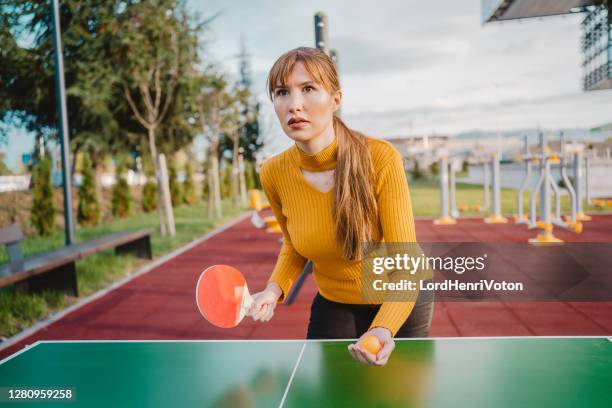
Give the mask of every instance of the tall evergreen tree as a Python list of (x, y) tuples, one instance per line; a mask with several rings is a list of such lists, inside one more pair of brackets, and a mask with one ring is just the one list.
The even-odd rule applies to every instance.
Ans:
[(181, 184), (179, 183), (177, 174), (176, 163), (174, 159), (170, 157), (167, 162), (168, 172), (169, 186), (172, 204), (173, 207), (180, 205), (183, 201)]
[(185, 163), (185, 179), (183, 183), (183, 201), (185, 204), (192, 205), (197, 201), (197, 196), (195, 192), (195, 187), (193, 179), (193, 172), (191, 164), (189, 160)]
[(77, 219), (80, 225), (85, 226), (90, 226), (95, 225), (99, 222), (100, 214), (99, 204), (94, 183), (93, 170), (92, 163), (88, 155), (83, 155), (82, 172), (82, 182), (79, 191), (79, 199), (77, 215)]
[(155, 182), (150, 174), (147, 174), (147, 181), (143, 187), (142, 198), (142, 207), (144, 212), (148, 213), (154, 211), (157, 207), (156, 185)]
[(252, 89), (252, 84), (249, 54), (246, 46), (246, 42), (243, 36), (241, 40), (241, 50), (238, 56), (240, 76), (236, 84), (236, 93), (237, 97), (238, 111), (242, 117), (246, 119), (238, 131), (239, 142), (235, 145), (231, 134), (227, 135), (221, 141), (219, 156), (234, 154), (237, 146), (243, 148), (243, 155), (245, 160), (254, 161), (255, 155), (264, 145), (259, 123), (260, 104), (254, 96)]
[(112, 214), (121, 218), (126, 218), (131, 212), (131, 204), (132, 198), (130, 189), (125, 174), (127, 169), (124, 164), (120, 164), (116, 169), (116, 182), (112, 190)]
[(31, 221), (38, 235), (45, 236), (51, 235), (55, 226), (55, 213), (53, 201), (53, 191), (51, 179), (51, 161), (47, 154), (45, 157), (40, 159), (34, 167), (32, 175), (33, 179), (33, 199), (31, 213)]

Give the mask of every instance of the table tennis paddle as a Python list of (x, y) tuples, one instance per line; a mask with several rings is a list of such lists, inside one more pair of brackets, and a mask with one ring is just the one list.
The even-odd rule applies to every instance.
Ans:
[(196, 290), (196, 300), (198, 308), (203, 317), (214, 325), (223, 328), (231, 328), (237, 326), (248, 313), (253, 301), (249, 293), (246, 281), (241, 272), (235, 268), (225, 265), (213, 265), (202, 272), (198, 280)]

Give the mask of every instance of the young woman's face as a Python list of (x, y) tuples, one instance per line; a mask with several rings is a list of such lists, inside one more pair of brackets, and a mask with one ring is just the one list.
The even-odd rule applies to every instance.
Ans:
[(306, 70), (302, 62), (297, 62), (287, 81), (286, 87), (275, 87), (273, 97), (274, 108), (284, 131), (291, 139), (300, 142), (308, 142), (329, 131), (333, 132), (333, 113), (338, 109), (342, 93), (338, 90), (333, 96), (321, 85), (314, 82)]

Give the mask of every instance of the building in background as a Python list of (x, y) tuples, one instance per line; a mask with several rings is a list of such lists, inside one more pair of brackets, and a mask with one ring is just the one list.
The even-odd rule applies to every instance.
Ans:
[(612, 88), (612, 0), (482, 0), (482, 23), (519, 19), (578, 13), (583, 13), (584, 17), (581, 25), (582, 33), (581, 44), (583, 60), (583, 89), (587, 91), (607, 89)]

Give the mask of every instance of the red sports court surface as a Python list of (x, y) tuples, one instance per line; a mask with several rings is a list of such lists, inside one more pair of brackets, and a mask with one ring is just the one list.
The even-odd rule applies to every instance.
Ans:
[[(197, 311), (194, 292), (200, 272), (211, 264), (230, 264), (243, 272), (253, 293), (263, 288), (272, 269), (280, 246), (277, 235), (255, 229), (246, 218), (179, 255), (78, 309), (14, 344), (0, 351), (0, 359), (38, 340), (138, 339), (303, 339), (306, 334), (310, 303), (317, 290), (309, 277), (292, 306), (279, 306), (272, 321), (268, 323), (256, 323), (247, 318), (235, 329), (219, 329), (206, 322)], [(584, 335), (604, 336), (612, 334), (612, 302), (586, 302), (496, 303), (436, 302), (430, 335), (434, 337), (457, 336), (525, 336)], [(524, 242), (536, 233), (513, 223), (502, 225), (486, 225), (479, 219), (464, 219), (454, 226), (434, 226), (430, 220), (416, 220), (418, 240), (424, 242)], [(585, 225), (584, 232), (578, 235), (555, 228), (555, 235), (568, 242), (612, 242), (612, 216), (597, 215)]]

